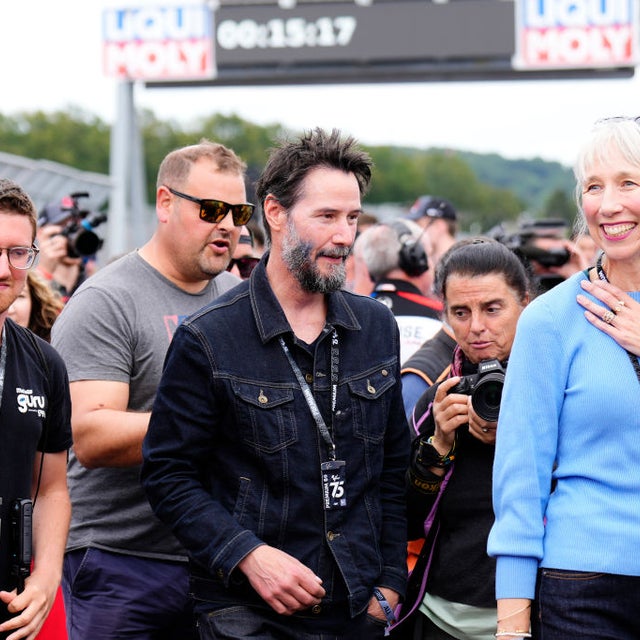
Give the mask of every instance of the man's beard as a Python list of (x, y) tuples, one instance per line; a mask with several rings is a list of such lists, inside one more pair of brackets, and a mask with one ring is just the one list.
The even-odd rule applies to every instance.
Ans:
[(349, 247), (338, 248), (318, 252), (316, 258), (324, 256), (343, 259), (342, 263), (331, 266), (328, 275), (323, 275), (318, 268), (316, 263), (311, 259), (312, 243), (301, 240), (290, 218), (287, 223), (287, 234), (283, 242), (283, 260), (289, 270), (298, 281), (304, 290), (313, 293), (327, 293), (339, 290), (343, 287), (346, 280), (346, 270), (345, 261), (351, 250)]

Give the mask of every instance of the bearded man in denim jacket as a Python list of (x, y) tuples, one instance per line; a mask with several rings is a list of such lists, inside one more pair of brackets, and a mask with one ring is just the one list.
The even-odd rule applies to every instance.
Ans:
[(169, 351), (143, 449), (143, 483), (154, 510), (186, 547), (192, 560), (192, 581), (201, 638), (380, 639), (404, 588), (406, 577), (406, 526), (403, 497), (409, 442), (401, 394), (398, 329), (392, 313), (374, 300), (342, 291), (346, 260), (354, 240), (363, 195), (371, 177), (371, 159), (349, 138), (317, 129), (274, 149), (257, 186), (270, 248), (249, 279), (185, 321), (177, 331)]

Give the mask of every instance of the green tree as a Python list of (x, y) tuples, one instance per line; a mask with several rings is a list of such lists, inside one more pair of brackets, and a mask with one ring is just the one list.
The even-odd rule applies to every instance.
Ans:
[(575, 200), (568, 195), (564, 190), (556, 189), (548, 195), (544, 203), (542, 211), (542, 217), (549, 218), (559, 218), (564, 220), (570, 225), (572, 225), (576, 216), (577, 208)]
[[(574, 209), (570, 202), (570, 172), (557, 163), (547, 163), (539, 159), (511, 161), (494, 154), (484, 155), (461, 151), (371, 145), (368, 149), (375, 163), (371, 189), (366, 202), (373, 204), (396, 204), (408, 208), (419, 195), (432, 194), (449, 199), (459, 211), (462, 230), (485, 231), (499, 223), (516, 219), (525, 210), (536, 216), (548, 212), (572, 218)], [(79, 169), (109, 174), (110, 126), (99, 118), (74, 107), (48, 114), (41, 111), (0, 116), (0, 150), (34, 159), (50, 159)], [(271, 147), (281, 138), (296, 134), (279, 123), (260, 126), (233, 115), (214, 114), (186, 124), (158, 119), (152, 111), (144, 110), (137, 115), (142, 138), (148, 202), (154, 202), (157, 169), (164, 156), (172, 149), (197, 142), (203, 137), (220, 142), (232, 148), (247, 162), (249, 199), (253, 199), (253, 182), (261, 172)]]
[(89, 171), (107, 174), (109, 170), (109, 145), (110, 127), (97, 117), (76, 108), (71, 108), (67, 111), (57, 111), (51, 114), (40, 111), (0, 117), (0, 147), (6, 152), (34, 159), (46, 159)]
[(408, 206), (423, 192), (421, 184), (424, 180), (424, 172), (421, 166), (421, 155), (409, 152), (405, 149), (388, 146), (366, 148), (374, 162), (371, 187), (366, 200), (374, 204), (385, 203), (402, 203)]

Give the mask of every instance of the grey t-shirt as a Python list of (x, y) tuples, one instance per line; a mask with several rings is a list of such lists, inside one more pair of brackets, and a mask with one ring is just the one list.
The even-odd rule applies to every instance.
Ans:
[[(52, 343), (66, 362), (70, 381), (89, 380), (119, 381), (129, 384), (129, 411), (150, 411), (160, 379), (165, 355), (176, 328), (182, 320), (240, 282), (238, 278), (227, 272), (219, 274), (199, 294), (190, 294), (179, 288), (153, 268), (134, 251), (100, 270), (83, 284), (68, 302), (52, 329)], [(186, 554), (172, 534), (153, 514), (139, 481), (140, 467), (86, 469), (71, 452), (68, 471), (69, 489), (73, 508), (67, 550), (89, 547), (153, 558), (186, 560)]]

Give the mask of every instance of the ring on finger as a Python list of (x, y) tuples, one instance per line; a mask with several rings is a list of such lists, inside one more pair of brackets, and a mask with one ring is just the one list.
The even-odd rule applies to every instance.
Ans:
[(612, 324), (614, 317), (615, 319), (616, 314), (613, 310), (609, 309), (603, 315), (601, 319), (606, 323), (610, 325)]
[(625, 306), (625, 304), (623, 300), (618, 300), (616, 305), (613, 309), (614, 314), (618, 314)]
[(483, 433), (488, 433), (489, 429), (485, 427), (484, 427), (481, 429)]

